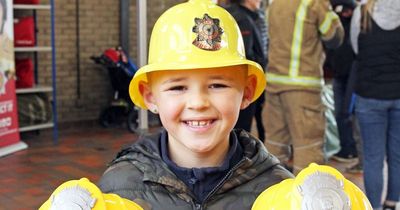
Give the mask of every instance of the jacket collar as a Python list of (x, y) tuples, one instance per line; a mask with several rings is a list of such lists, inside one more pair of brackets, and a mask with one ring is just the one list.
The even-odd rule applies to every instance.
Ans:
[[(168, 168), (167, 164), (162, 161), (161, 155), (161, 133), (156, 133), (151, 135), (145, 136), (135, 143), (120, 152), (112, 163), (115, 163), (123, 161), (131, 161), (137, 168), (143, 172), (143, 181), (148, 181), (158, 183), (166, 186), (169, 190), (178, 194), (191, 192), (190, 191), (187, 186), (177, 178), (175, 174)], [(244, 154), (243, 158), (228, 175), (225, 180), (218, 193), (222, 193), (251, 180), (252, 179), (273, 166), (279, 164), (278, 159), (270, 154), (266, 149), (261, 141), (252, 136), (248, 133), (242, 130), (234, 130), (235, 133), (243, 149)]]

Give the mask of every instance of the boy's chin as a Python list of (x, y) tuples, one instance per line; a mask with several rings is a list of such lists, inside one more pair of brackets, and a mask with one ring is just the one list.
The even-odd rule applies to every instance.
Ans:
[(194, 144), (192, 145), (187, 145), (187, 148), (194, 153), (202, 154), (203, 153), (208, 153), (213, 150), (216, 146), (214, 145), (204, 145)]
[(191, 152), (199, 154), (199, 155), (204, 154), (209, 154), (217, 151), (223, 149), (224, 146), (222, 145), (226, 145), (229, 146), (229, 142), (228, 144), (222, 144), (222, 142), (218, 141), (206, 141), (208, 142), (203, 141), (200, 139), (196, 140), (194, 141), (196, 142), (188, 142), (184, 143), (185, 145)]

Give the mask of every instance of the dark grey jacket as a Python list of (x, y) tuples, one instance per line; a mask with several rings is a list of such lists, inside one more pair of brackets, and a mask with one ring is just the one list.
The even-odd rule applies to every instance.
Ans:
[(185, 184), (181, 181), (175, 175), (162, 160), (160, 156), (160, 134), (145, 137), (140, 140), (127, 149), (121, 151), (101, 178), (99, 186), (103, 193), (114, 193), (131, 200), (135, 201), (145, 209), (160, 210), (189, 210), (193, 209), (236, 210), (250, 210), (253, 203), (258, 195), (267, 188), (287, 178), (291, 178), (294, 176), (281, 166), (277, 158), (268, 153), (261, 141), (257, 140), (244, 131), (235, 131), (241, 145), (244, 151), (244, 157), (237, 165), (232, 168), (226, 176), (210, 193), (206, 198), (203, 203), (196, 203), (193, 195)]

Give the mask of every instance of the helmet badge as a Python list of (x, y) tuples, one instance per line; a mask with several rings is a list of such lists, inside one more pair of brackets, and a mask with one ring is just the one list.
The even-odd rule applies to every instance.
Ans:
[(219, 50), (221, 47), (221, 36), (223, 32), (223, 30), (219, 25), (219, 19), (210, 17), (208, 14), (204, 14), (203, 18), (195, 18), (195, 26), (193, 26), (192, 31), (197, 34), (197, 35), (196, 39), (191, 43), (201, 49), (205, 50), (214, 51)]
[(302, 206), (301, 210), (350, 210), (351, 206), (349, 198), (344, 191), (344, 185), (343, 180), (340, 180), (333, 176), (327, 173), (317, 171), (313, 174), (306, 178), (304, 182), (301, 186), (298, 186), (298, 191), (303, 197)]

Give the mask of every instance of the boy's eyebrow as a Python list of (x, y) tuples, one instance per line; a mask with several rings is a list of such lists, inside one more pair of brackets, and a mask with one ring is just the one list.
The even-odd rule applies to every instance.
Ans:
[(211, 78), (209, 79), (232, 79), (228, 76), (224, 75), (225, 76), (221, 75), (213, 75), (209, 77)]
[(185, 78), (183, 77), (175, 77), (177, 78), (172, 78), (167, 80), (161, 83), (163, 84), (175, 82), (179, 82), (185, 80)]
[(223, 80), (231, 80), (229, 81), (233, 80), (233, 78), (229, 76), (225, 75), (214, 75), (210, 76), (210, 79)]
[[(235, 80), (231, 77), (226, 75), (212, 75), (208, 77), (210, 78), (208, 79), (219, 80), (228, 80), (230, 81)], [(176, 77), (168, 79), (161, 83), (164, 84), (176, 82), (178, 82), (188, 79), (185, 77)]]

